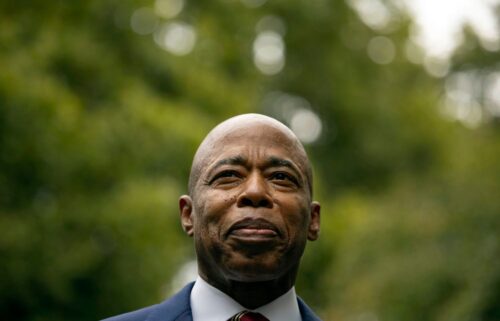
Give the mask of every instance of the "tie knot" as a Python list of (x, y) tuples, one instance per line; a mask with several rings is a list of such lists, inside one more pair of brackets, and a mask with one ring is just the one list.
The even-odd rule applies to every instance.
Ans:
[(239, 313), (230, 318), (228, 321), (270, 321), (270, 320), (266, 318), (266, 317), (259, 313), (248, 311), (243, 311)]

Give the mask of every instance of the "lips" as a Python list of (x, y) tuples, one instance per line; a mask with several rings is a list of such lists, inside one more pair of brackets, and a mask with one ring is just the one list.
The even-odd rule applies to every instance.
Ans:
[(239, 221), (232, 225), (228, 232), (228, 237), (233, 237), (244, 240), (251, 241), (266, 241), (280, 236), (279, 229), (275, 225), (264, 219), (244, 219)]

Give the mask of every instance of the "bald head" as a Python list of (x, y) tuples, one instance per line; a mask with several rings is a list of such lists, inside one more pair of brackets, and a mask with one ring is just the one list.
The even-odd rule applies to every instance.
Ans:
[(312, 172), (308, 157), (303, 146), (297, 137), (287, 126), (273, 118), (259, 114), (243, 114), (228, 119), (224, 121), (211, 130), (200, 145), (194, 157), (189, 178), (189, 192), (192, 197), (195, 193), (196, 186), (199, 181), (201, 173), (208, 164), (227, 147), (227, 143), (231, 140), (238, 139), (244, 144), (246, 142), (254, 144), (263, 140), (270, 141), (273, 145), (286, 147), (290, 157), (295, 160), (303, 173), (307, 182), (309, 192), (312, 196)]

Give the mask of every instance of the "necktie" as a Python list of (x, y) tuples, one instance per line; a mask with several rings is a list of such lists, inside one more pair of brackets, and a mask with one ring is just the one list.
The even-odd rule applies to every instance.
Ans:
[(229, 321), (271, 321), (268, 319), (264, 316), (262, 314), (248, 311), (243, 311), (226, 320)]

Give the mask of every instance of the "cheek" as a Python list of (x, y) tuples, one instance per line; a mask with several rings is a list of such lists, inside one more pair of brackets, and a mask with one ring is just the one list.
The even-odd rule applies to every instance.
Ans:
[(209, 197), (211, 197), (211, 201), (205, 203), (204, 210), (206, 214), (211, 215), (219, 215), (223, 213), (235, 202), (236, 198), (228, 193), (213, 192)]
[(309, 215), (309, 206), (303, 197), (295, 195), (295, 196), (289, 199), (288, 202), (285, 202), (281, 205), (282, 207), (284, 219), (286, 222), (288, 230), (290, 236), (294, 236), (300, 234), (307, 234), (307, 231), (310, 218)]
[(225, 212), (226, 214), (228, 210), (235, 201), (236, 197), (227, 193), (223, 193), (211, 191), (207, 191), (204, 195), (205, 196), (196, 203), (195, 207), (196, 211), (195, 220), (195, 224), (199, 231), (205, 231), (203, 232), (213, 233), (221, 227), (226, 217)]

